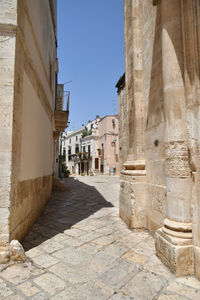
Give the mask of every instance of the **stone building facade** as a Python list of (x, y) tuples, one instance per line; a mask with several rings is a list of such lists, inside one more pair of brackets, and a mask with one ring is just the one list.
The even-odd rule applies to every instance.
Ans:
[(0, 168), (1, 172), (0, 179), (0, 263), (9, 260), (9, 244), (12, 239), (22, 240), (25, 235), (43, 208), (51, 193), (54, 165), (55, 139), (62, 126), (57, 127), (59, 114), (64, 115), (63, 126), (67, 119), (68, 112), (59, 112), (55, 115), (56, 74), (58, 70), (57, 63), (56, 13), (56, 0), (39, 0), (1, 0), (0, 5), (0, 67), (1, 71), (0, 88)]
[(85, 130), (85, 126), (82, 126), (82, 128), (78, 130), (74, 131), (68, 131), (62, 134), (63, 138), (62, 145), (62, 155), (64, 156), (66, 165), (71, 174), (79, 174), (79, 166), (77, 161), (76, 158), (81, 151), (82, 147), (82, 135)]
[(96, 152), (96, 156), (99, 160), (99, 170), (101, 174), (108, 175), (119, 175), (119, 126), (118, 115), (107, 115), (102, 118), (99, 123), (98, 132), (98, 148)]
[(200, 279), (200, 197), (199, 193), (200, 177), (200, 133), (199, 122), (200, 108), (199, 104), (200, 90), (200, 0), (124, 0), (125, 22), (125, 58), (126, 76), (125, 80), (126, 98), (126, 119), (123, 118), (124, 113), (121, 108), (121, 125), (126, 131), (126, 153), (122, 153), (123, 167), (121, 174), (120, 207), (120, 217), (132, 228), (147, 228), (155, 237), (155, 243), (157, 255), (177, 275), (195, 274)]

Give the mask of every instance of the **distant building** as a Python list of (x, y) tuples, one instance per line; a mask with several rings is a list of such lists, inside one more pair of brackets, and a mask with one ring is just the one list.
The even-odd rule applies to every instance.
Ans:
[(67, 166), (71, 174), (84, 175), (90, 175), (101, 174), (112, 175), (119, 174), (119, 144), (118, 121), (118, 117), (115, 115), (111, 116), (106, 116), (101, 119), (98, 115), (93, 121), (88, 121), (87, 125), (76, 131), (64, 134), (64, 139), (62, 145), (62, 155), (65, 155), (66, 166)]
[(97, 115), (95, 119), (91, 121), (88, 121), (87, 125), (86, 126), (86, 130), (83, 135), (82, 144), (82, 157), (80, 157), (81, 169), (81, 173), (88, 174), (86, 175), (91, 175), (95, 173), (97, 171), (98, 173), (98, 169), (95, 169), (95, 164), (96, 150), (98, 146), (98, 126), (101, 119), (98, 115)]
[(65, 158), (66, 165), (71, 174), (78, 174), (80, 173), (79, 168), (79, 166), (77, 162), (77, 156), (78, 158), (81, 153), (82, 149), (81, 147), (82, 143), (82, 135), (85, 130), (85, 126), (83, 125), (81, 129), (74, 131), (68, 131), (65, 133), (63, 133), (62, 150), (62, 154)]
[(98, 162), (99, 168), (99, 170), (101, 174), (112, 175), (119, 174), (119, 128), (118, 115), (108, 115), (101, 119), (99, 123), (98, 134), (98, 147), (96, 155), (96, 165)]

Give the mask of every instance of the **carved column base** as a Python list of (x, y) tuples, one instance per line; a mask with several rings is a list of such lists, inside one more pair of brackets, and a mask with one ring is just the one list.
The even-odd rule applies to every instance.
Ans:
[(146, 177), (145, 162), (142, 160), (138, 160), (136, 161), (127, 161), (124, 165), (124, 169), (121, 173), (120, 184), (120, 217), (128, 224), (129, 228), (146, 228)]
[[(157, 255), (165, 265), (169, 267), (171, 271), (175, 273), (177, 277), (178, 276), (189, 275), (194, 274), (194, 249), (192, 243), (191, 223), (184, 223), (171, 221), (166, 219), (162, 228), (157, 230), (155, 234), (155, 246)], [(176, 228), (173, 227), (176, 225)]]
[(10, 261), (18, 261), (16, 262), (23, 261), (23, 263), (26, 259), (25, 252), (21, 244), (16, 240), (12, 240), (11, 242), (6, 245), (2, 246), (0, 246), (0, 264), (10, 263), (8, 262)]

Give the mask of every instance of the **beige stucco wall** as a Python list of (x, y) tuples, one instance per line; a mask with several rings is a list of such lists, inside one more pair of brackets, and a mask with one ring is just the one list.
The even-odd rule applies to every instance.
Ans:
[(27, 232), (43, 208), (51, 193), (53, 168), (54, 148), (53, 132), (54, 128), (55, 86), (56, 40), (56, 12), (51, 9), (56, 7), (56, 1), (15, 0), (7, 1), (2, 0), (0, 4), (0, 39), (1, 43), (0, 54), (0, 62), (1, 70), (0, 91), (0, 164), (1, 171), (0, 182), (0, 261), (8, 259), (9, 253), (8, 248), (10, 240), (15, 239), (21, 240)]
[(55, 86), (54, 75), (56, 60), (55, 61), (56, 53), (56, 45), (55, 38), (56, 32), (53, 26), (53, 24), (49, 1), (47, 0), (40, 1), (40, 0), (31, 1), (27, 0), (23, 0), (24, 6), (24, 12), (26, 13), (24, 23), (24, 27), (23, 29), (27, 47), (34, 62), (34, 65), (38, 75), (40, 81), (43, 87), (49, 103), (52, 109), (54, 109), (55, 103), (54, 97), (52, 95)]
[(18, 25), (17, 38), (15, 76), (15, 98), (14, 113), (15, 123), (13, 135), (13, 152), (17, 153), (13, 156), (13, 174), (12, 189), (16, 191), (14, 195), (14, 199), (10, 198), (12, 203), (10, 210), (10, 239), (15, 238), (21, 240), (35, 220), (49, 198), (51, 193), (53, 168), (54, 150), (54, 142), (53, 138), (54, 122), (53, 116), (55, 101), (55, 78), (56, 46), (55, 35), (49, 1), (29, 1), (23, 0), (18, 2)]
[(21, 146), (20, 169), (20, 173), (19, 180), (21, 181), (34, 178), (48, 175), (52, 174), (53, 170), (53, 148), (52, 125), (51, 121), (48, 117), (37, 96), (37, 94), (30, 81), (25, 71), (24, 73), (23, 78), (23, 93), (22, 116), (22, 135)]

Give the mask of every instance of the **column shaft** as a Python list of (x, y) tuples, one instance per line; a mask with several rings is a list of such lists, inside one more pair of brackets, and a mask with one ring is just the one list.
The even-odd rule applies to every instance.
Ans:
[(193, 273), (192, 235), (191, 216), (191, 195), (192, 183), (190, 171), (188, 152), (186, 124), (186, 108), (185, 97), (184, 74), (183, 40), (182, 35), (182, 27), (181, 4), (181, 0), (161, 0), (162, 22), (162, 56), (163, 78), (163, 87), (165, 120), (165, 156), (166, 174), (167, 212), (168, 216), (164, 221), (164, 226), (156, 234), (156, 248), (157, 254), (165, 264), (166, 264), (178, 275), (190, 274)]

